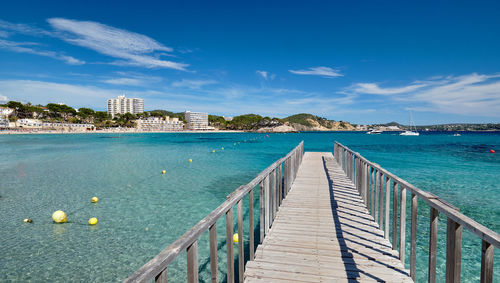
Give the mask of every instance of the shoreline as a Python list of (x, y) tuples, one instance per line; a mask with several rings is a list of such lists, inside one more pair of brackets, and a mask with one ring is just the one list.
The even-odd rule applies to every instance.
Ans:
[[(39, 131), (18, 131), (9, 130), (5, 131), (0, 131), (0, 135), (44, 135), (67, 134), (145, 134), (152, 133), (150, 134), (167, 133), (184, 133), (188, 134), (190, 133), (194, 134), (199, 133), (260, 133), (262, 134), (279, 133), (324, 132), (324, 133), (331, 132), (365, 132), (367, 131), (353, 130), (337, 130), (327, 131), (323, 130), (319, 131), (305, 131), (283, 132), (264, 131), (260, 132), (259, 131), (239, 130), (197, 130), (189, 131), (191, 130), (175, 131), (144, 131), (112, 130), (81, 131), (51, 131), (47, 130)], [(451, 133), (456, 132), (500, 132), (500, 130), (458, 130), (454, 131), (419, 131), (423, 133), (438, 132), (447, 132)], [(384, 133), (397, 133), (402, 131), (384, 131)]]
[(0, 131), (0, 135), (42, 135), (46, 134), (50, 135), (57, 134), (137, 134), (158, 133), (242, 133), (246, 131), (231, 130), (225, 131), (227, 130), (210, 130), (202, 131), (204, 130), (196, 131), (127, 131), (105, 130), (97, 130), (95, 131), (83, 131), (79, 132), (75, 131)]

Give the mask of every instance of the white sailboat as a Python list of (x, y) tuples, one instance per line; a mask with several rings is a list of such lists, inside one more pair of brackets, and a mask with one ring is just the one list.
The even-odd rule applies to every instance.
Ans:
[[(409, 122), (409, 129), (399, 134), (402, 136), (419, 136), (419, 132), (416, 129), (416, 127), (412, 119), (412, 115), (410, 111)], [(413, 125), (413, 129), (412, 131), (412, 127)]]

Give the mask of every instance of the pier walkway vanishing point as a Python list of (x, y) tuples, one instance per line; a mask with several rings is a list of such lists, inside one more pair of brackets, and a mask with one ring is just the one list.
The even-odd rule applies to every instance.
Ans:
[[(369, 281), (411, 282), (416, 280), (417, 238), (417, 211), (430, 208), (427, 282), (436, 283), (438, 231), (438, 214), (446, 216), (446, 265), (445, 282), (460, 283), (462, 242), (462, 229), (466, 229), (481, 240), (481, 245), (476, 248), (481, 257), (480, 282), (493, 282), (494, 250), (500, 248), (500, 235), (459, 212), (457, 208), (431, 193), (423, 191), (339, 143), (334, 143), (334, 154), (323, 152), (304, 152), (302, 141), (297, 147), (264, 170), (249, 183), (238, 188), (226, 197), (225, 201), (173, 243), (153, 258), (123, 282), (167, 282), (169, 265), (182, 253), (187, 253), (187, 283), (199, 282), (198, 247), (199, 242), (210, 246), (209, 267), (205, 263), (201, 270), (206, 277), (208, 271), (212, 283), (224, 281), (228, 283), (241, 282), (345, 282)], [(409, 229), (409, 272), (404, 267), (407, 235)], [(225, 232), (217, 231), (217, 222), (225, 222)], [(200, 235), (209, 233), (209, 243), (200, 240)], [(244, 204), (248, 204), (248, 216), (244, 222)], [(237, 230), (239, 240), (236, 246), (232, 237)], [(407, 205), (410, 211), (410, 222), (406, 223)], [(225, 246), (225, 255), (219, 255), (220, 246)], [(236, 206), (236, 225), (233, 220), (233, 211)], [(417, 210), (419, 199), (424, 206)], [(224, 278), (220, 277), (221, 270), (226, 270)]]
[(392, 249), (390, 242), (384, 238), (384, 233), (370, 215), (354, 184), (350, 181), (340, 167), (334, 160), (332, 153), (320, 152), (306, 152), (296, 178), (289, 193), (281, 205), (270, 230), (263, 242), (257, 249), (254, 260), (246, 263), (245, 282), (335, 282), (364, 281), (413, 282), (399, 259), (398, 252)]

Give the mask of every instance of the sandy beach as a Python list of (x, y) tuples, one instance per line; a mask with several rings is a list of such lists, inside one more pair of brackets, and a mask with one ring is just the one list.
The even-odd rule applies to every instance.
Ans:
[(0, 131), (0, 135), (19, 135), (50, 134), (112, 134), (145, 133), (241, 133), (246, 131), (236, 130), (219, 130), (193, 131), (189, 130), (179, 131), (148, 131), (126, 130), (106, 130), (84, 131), (61, 131), (39, 130), (26, 130), (22, 131), (14, 130), (7, 130), (5, 131)]

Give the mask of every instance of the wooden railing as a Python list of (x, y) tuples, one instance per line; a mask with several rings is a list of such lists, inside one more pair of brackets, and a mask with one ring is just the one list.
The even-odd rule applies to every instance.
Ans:
[[(408, 190), (411, 195), (411, 223), (410, 276), (415, 282), (416, 278), (417, 201), (418, 197), (430, 205), (430, 218), (428, 282), (436, 282), (436, 266), (438, 219), (439, 212), (447, 217), (446, 248), (446, 282), (460, 282), (461, 264), (462, 232), (463, 226), (482, 240), (481, 255), (481, 273), (480, 278), (481, 282), (493, 282), (493, 262), (494, 248), (500, 248), (500, 235), (460, 213), (458, 209), (433, 194), (420, 189), (403, 180), (375, 163), (371, 162), (362, 156), (339, 143), (335, 141), (334, 148), (334, 158), (355, 185), (371, 214), (384, 232), (385, 238), (389, 239), (390, 204), (391, 182), (392, 181), (393, 206), (392, 211), (392, 249), (397, 250), (397, 240), (399, 235), (399, 255), (401, 262), (405, 263), (406, 194)], [(398, 231), (398, 193), (400, 194), (399, 225)]]
[(224, 214), (226, 219), (227, 282), (231, 283), (235, 281), (233, 241), (233, 206), (237, 204), (238, 248), (238, 281), (243, 283), (244, 267), (244, 241), (246, 237), (243, 232), (243, 199), (247, 194), (249, 198), (249, 260), (254, 260), (254, 190), (257, 185), (259, 189), (260, 211), (260, 244), (267, 233), (272, 224), (278, 208), (290, 189), (295, 178), (303, 155), (303, 141), (284, 157), (275, 162), (263, 171), (249, 183), (238, 188), (226, 197), (226, 201), (199, 222), (172, 244), (157, 255), (123, 282), (148, 282), (154, 278), (156, 282), (167, 282), (167, 267), (177, 257), (186, 250), (187, 254), (187, 282), (198, 282), (198, 238), (209, 229), (211, 282), (218, 282), (217, 239), (216, 223)]

